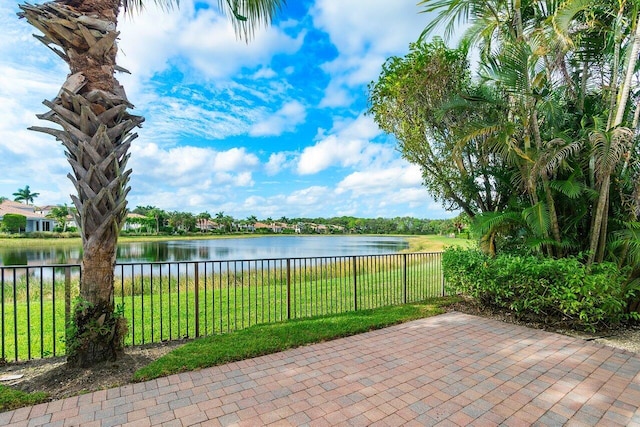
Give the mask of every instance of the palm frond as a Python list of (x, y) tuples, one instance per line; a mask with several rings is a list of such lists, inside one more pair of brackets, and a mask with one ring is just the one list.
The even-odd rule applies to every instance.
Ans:
[(144, 10), (145, 3), (149, 3), (151, 1), (157, 6), (163, 10), (167, 11), (171, 11), (175, 7), (179, 7), (180, 0), (126, 0), (122, 0), (122, 5), (125, 13), (131, 14), (134, 12), (139, 12)]
[(612, 250), (617, 252), (624, 248), (626, 251), (626, 261), (627, 265), (640, 265), (640, 222), (625, 222), (626, 229), (619, 230), (611, 234), (609, 245)]
[(585, 189), (585, 185), (581, 182), (576, 180), (574, 175), (572, 175), (566, 180), (552, 180), (549, 184), (551, 188), (559, 192), (570, 199), (574, 200), (578, 198), (583, 193)]
[(535, 205), (523, 210), (522, 213), (522, 217), (535, 236), (547, 236), (549, 231), (551, 222), (547, 204), (541, 201)]
[(575, 22), (575, 17), (581, 12), (590, 8), (593, 4), (593, 0), (566, 0), (558, 7), (552, 17), (551, 21), (556, 35), (568, 45), (572, 45), (573, 43), (570, 37), (570, 32)]
[[(550, 154), (544, 158), (544, 164), (541, 165), (541, 169), (547, 176), (551, 175), (558, 170), (561, 164), (571, 157), (579, 153), (582, 148), (582, 141), (575, 141), (561, 147), (560, 149), (546, 151)], [(551, 146), (564, 143), (564, 140), (557, 138), (548, 143), (547, 145)]]
[(286, 4), (286, 0), (218, 0), (219, 7), (230, 18), (237, 36), (247, 41), (253, 37), (256, 28), (263, 26), (268, 27), (275, 16)]
[(471, 227), (473, 233), (474, 232), (483, 235), (502, 229), (508, 229), (522, 222), (519, 212), (506, 211), (508, 212), (490, 212), (481, 214), (476, 216)]
[(589, 138), (592, 145), (593, 154), (595, 157), (595, 168), (596, 176), (600, 179), (607, 175), (610, 175), (627, 152), (634, 137), (633, 131), (626, 127), (618, 127), (608, 131), (596, 130), (591, 133)]

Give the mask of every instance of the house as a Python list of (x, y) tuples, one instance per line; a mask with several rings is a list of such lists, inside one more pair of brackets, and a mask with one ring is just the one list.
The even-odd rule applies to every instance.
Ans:
[(128, 212), (125, 222), (122, 229), (125, 231), (140, 231), (146, 222), (150, 221), (146, 216), (134, 213)]
[(6, 200), (0, 203), (0, 220), (1, 222), (6, 214), (16, 214), (25, 216), (27, 221), (25, 231), (28, 232), (53, 231), (57, 222), (51, 218), (47, 218), (45, 214), (39, 209), (33, 206), (20, 203), (14, 201)]
[(273, 223), (268, 224), (260, 222), (256, 222), (254, 225), (254, 229), (256, 230), (261, 229), (265, 229), (269, 230), (274, 233), (282, 233), (283, 231), (283, 224), (279, 223), (271, 222)]
[(204, 232), (214, 231), (216, 230), (221, 231), (225, 231), (225, 225), (217, 222), (210, 219), (196, 219), (196, 228)]

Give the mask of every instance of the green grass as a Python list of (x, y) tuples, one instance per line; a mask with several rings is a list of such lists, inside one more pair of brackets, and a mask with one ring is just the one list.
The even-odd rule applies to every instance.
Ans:
[[(259, 270), (231, 273), (210, 271), (199, 276), (198, 327), (200, 336), (225, 333), (259, 324), (279, 322), (284, 320), (334, 314), (353, 310), (357, 306), (359, 310), (423, 300), (428, 297), (441, 295), (441, 275), (439, 257), (417, 257), (406, 254), (407, 270), (403, 268), (403, 259), (390, 256), (375, 262), (365, 259), (358, 265), (357, 294), (354, 294), (352, 261), (341, 261), (323, 264), (319, 263), (292, 270), (291, 279), (290, 312), (288, 317), (286, 272), (281, 269)], [(129, 334), (125, 341), (127, 346), (196, 336), (196, 322), (195, 283), (192, 271), (189, 276), (181, 274), (179, 282), (176, 274), (171, 279), (155, 277), (152, 288), (149, 277), (134, 276), (116, 284), (116, 304), (124, 303), (125, 316), (129, 321)], [(63, 283), (58, 279), (53, 302), (50, 281), (41, 293), (38, 286), (31, 286), (27, 303), (25, 282), (18, 283), (15, 303), (11, 292), (5, 292), (4, 316), (1, 320), (5, 332), (0, 344), (7, 360), (54, 355), (54, 341), (56, 355), (63, 355), (65, 350), (64, 340), (65, 324)], [(17, 350), (13, 333), (17, 328)], [(71, 289), (77, 289), (77, 282), (73, 281)], [(402, 286), (406, 274), (407, 286)], [(53, 322), (55, 317), (55, 334)]]
[(456, 247), (468, 248), (473, 246), (477, 243), (474, 239), (455, 238), (438, 235), (418, 235), (414, 236), (405, 236), (409, 244), (408, 252), (441, 252), (447, 247), (453, 246)]
[(305, 345), (353, 335), (421, 318), (433, 316), (444, 312), (444, 307), (454, 302), (454, 298), (448, 297), (428, 300), (422, 303), (380, 308), (305, 319), (301, 319), (273, 324), (257, 325), (231, 333), (202, 338), (192, 341), (160, 358), (134, 373), (134, 381), (142, 381), (186, 371), (194, 370), (273, 353)]
[(6, 386), (0, 385), (0, 412), (7, 411), (26, 406), (39, 404), (46, 401), (48, 397), (47, 393), (42, 392), (26, 393)]

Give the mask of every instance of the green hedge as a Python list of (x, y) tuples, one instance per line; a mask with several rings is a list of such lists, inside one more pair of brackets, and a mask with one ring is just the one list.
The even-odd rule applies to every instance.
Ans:
[(27, 224), (27, 220), (26, 216), (18, 214), (14, 214), (6, 213), (3, 218), (3, 229), (4, 229), (11, 233), (19, 233), (25, 230)]
[(448, 292), (472, 297), (483, 305), (509, 309), (521, 318), (534, 317), (539, 320), (553, 322), (560, 320), (568, 322), (570, 326), (590, 330), (617, 324), (628, 318), (638, 319), (638, 313), (626, 313), (627, 301), (634, 296), (633, 290), (626, 288), (627, 276), (624, 271), (619, 271), (615, 264), (604, 262), (588, 268), (575, 258), (552, 259), (539, 257), (504, 254), (492, 258), (474, 249), (466, 250), (450, 247), (443, 255), (443, 267)]

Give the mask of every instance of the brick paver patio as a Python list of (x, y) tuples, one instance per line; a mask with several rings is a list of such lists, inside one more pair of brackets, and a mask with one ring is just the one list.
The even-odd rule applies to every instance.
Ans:
[(567, 425), (640, 426), (640, 355), (564, 336), (459, 313), (450, 313), (356, 336), (304, 347), (271, 355), (38, 405), (0, 414), (0, 425), (21, 426), (134, 426), (305, 425), (398, 426), (402, 425), (483, 426)]

